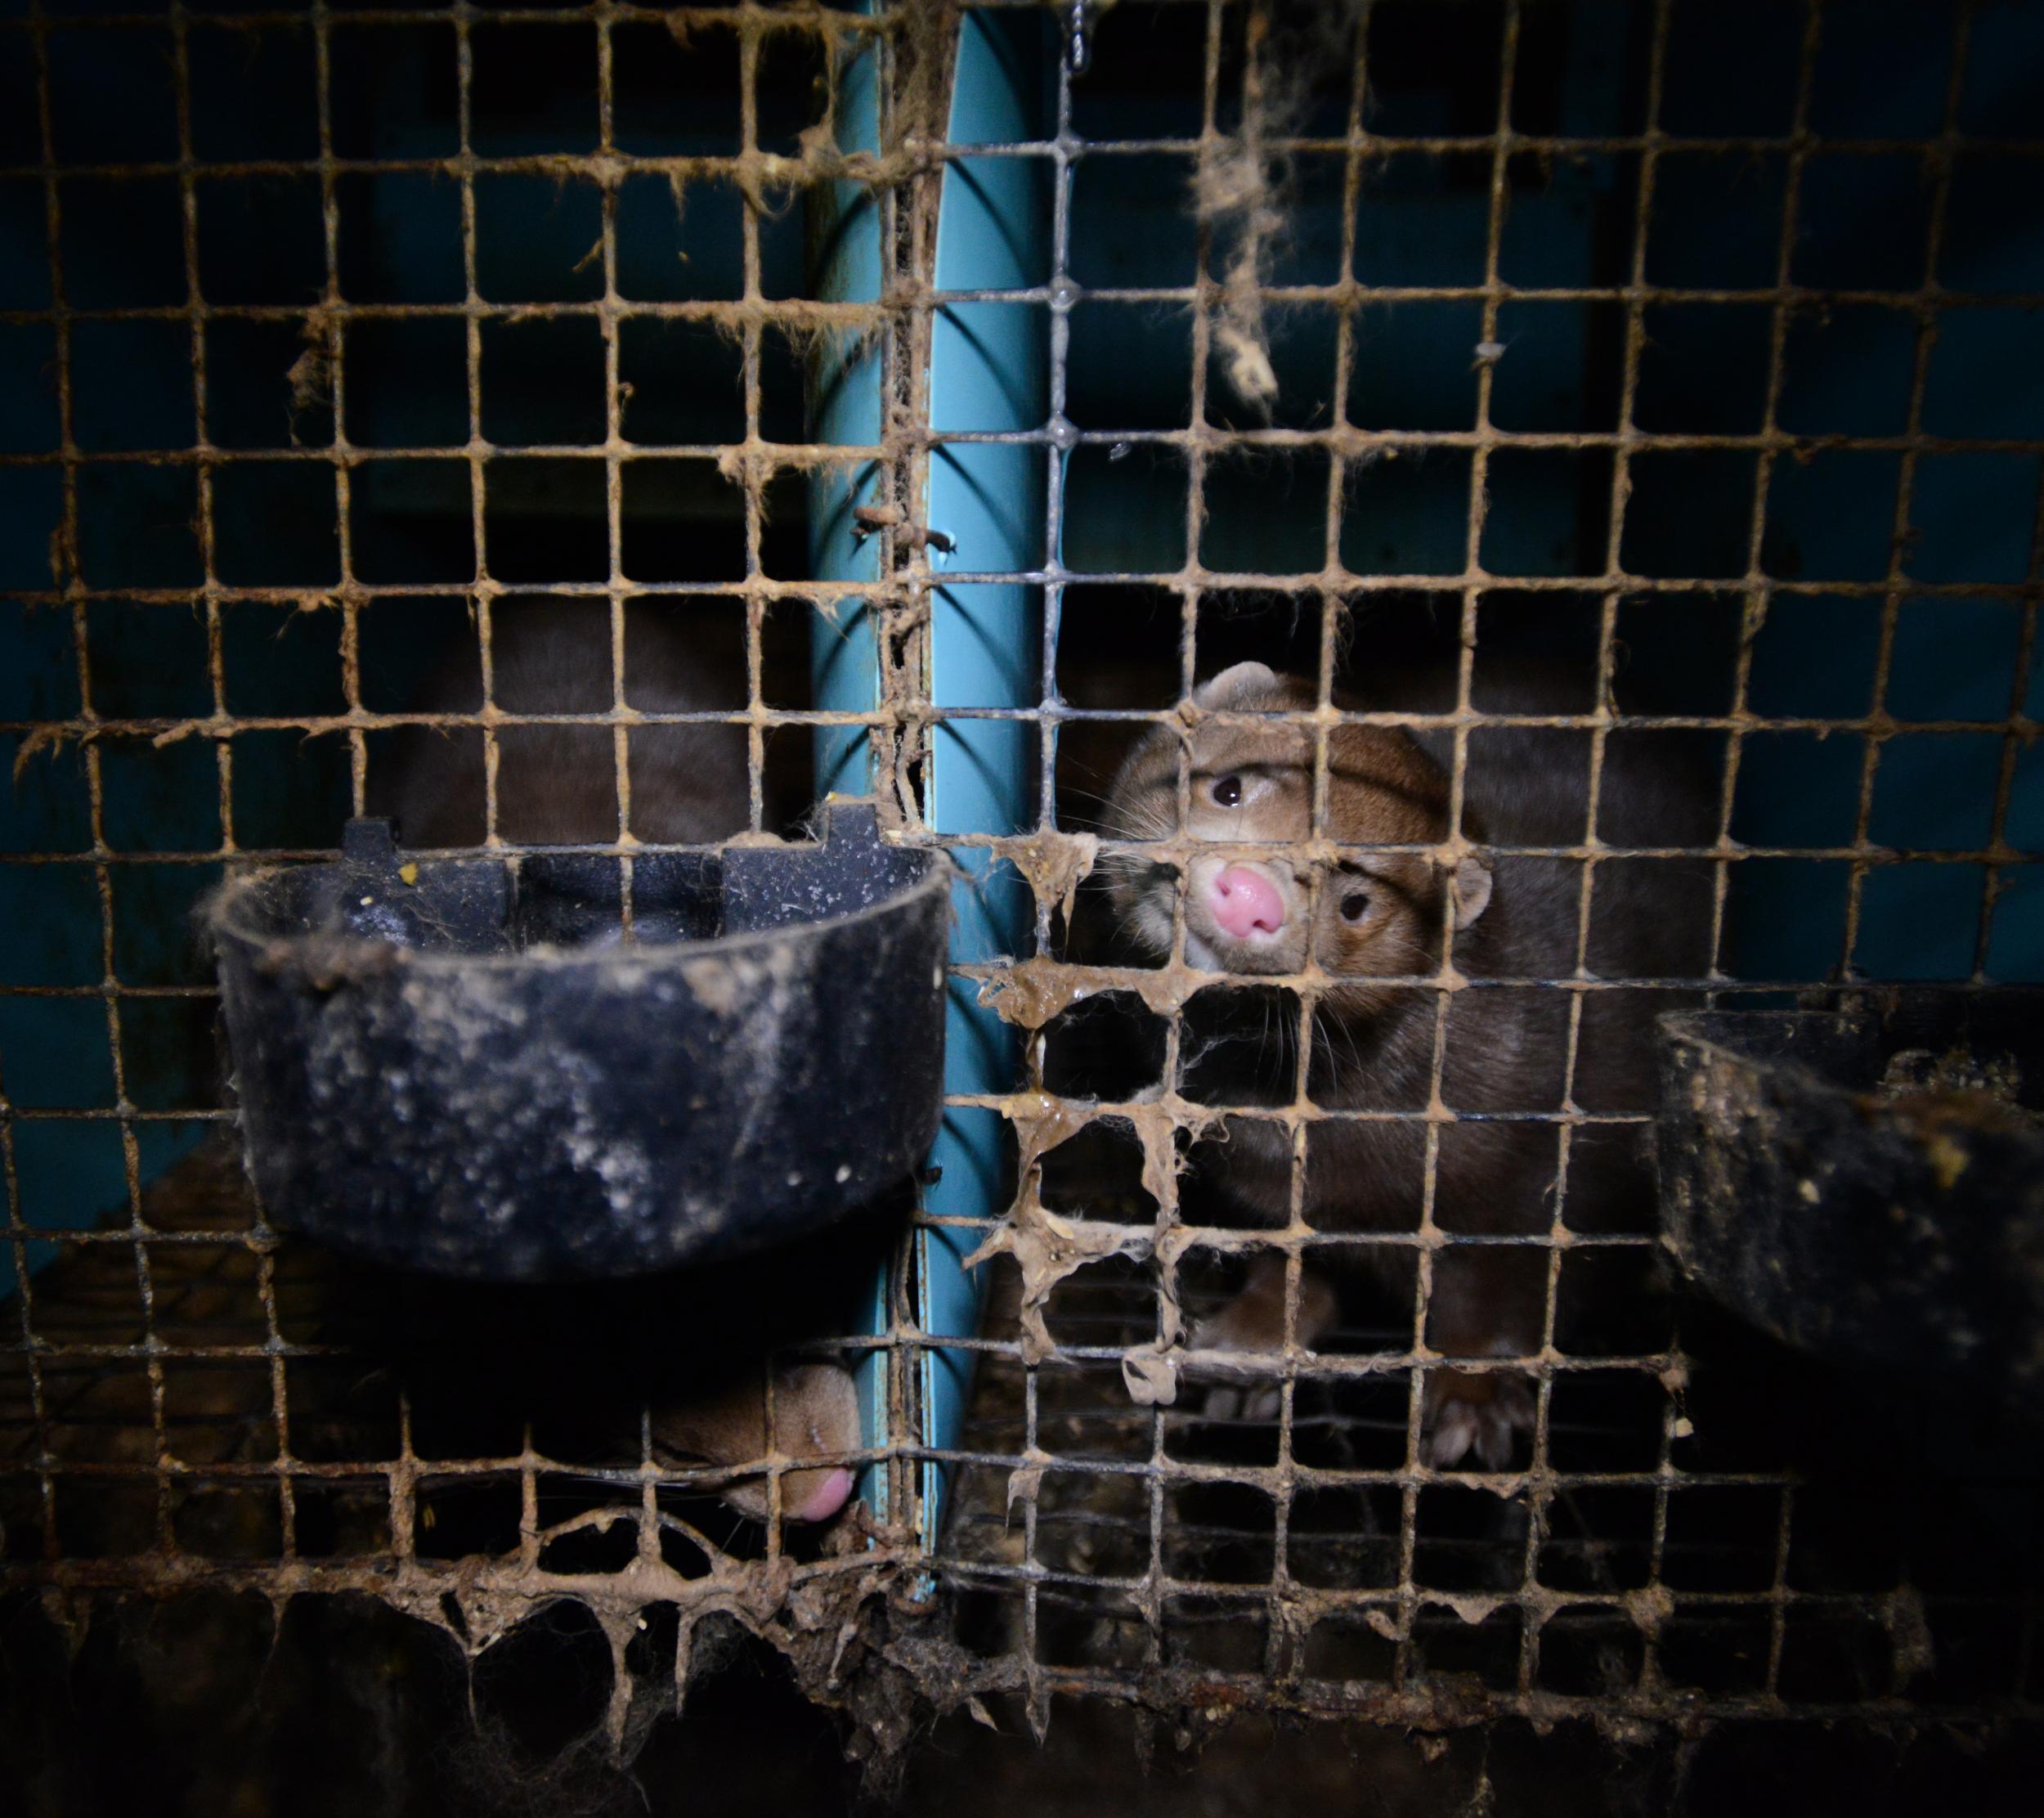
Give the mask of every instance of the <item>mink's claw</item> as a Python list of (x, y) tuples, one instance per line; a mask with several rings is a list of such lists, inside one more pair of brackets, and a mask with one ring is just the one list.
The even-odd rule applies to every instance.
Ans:
[(1472, 1454), (1482, 1469), (1496, 1471), (1509, 1468), (1520, 1434), (1530, 1434), (1535, 1424), (1535, 1404), (1531, 1388), (1522, 1378), (1491, 1372), (1475, 1373), (1450, 1370), (1434, 1372), (1428, 1379), (1421, 1449), (1423, 1462), (1440, 1470), (1455, 1466)]

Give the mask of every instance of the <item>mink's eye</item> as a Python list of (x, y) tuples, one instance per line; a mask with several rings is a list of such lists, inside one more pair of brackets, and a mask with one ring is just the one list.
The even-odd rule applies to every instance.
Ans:
[(1215, 780), (1211, 786), (1212, 798), (1217, 805), (1225, 808), (1230, 808), (1239, 805), (1244, 793), (1240, 777), (1230, 774)]
[(1372, 900), (1367, 890), (1356, 889), (1345, 893), (1340, 901), (1340, 913), (1345, 921), (1353, 923), (1360, 922), (1368, 912)]

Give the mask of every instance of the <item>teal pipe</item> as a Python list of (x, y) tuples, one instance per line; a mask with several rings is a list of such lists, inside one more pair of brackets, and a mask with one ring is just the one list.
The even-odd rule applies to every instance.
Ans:
[[(934, 326), (929, 389), (934, 429), (1037, 429), (1044, 422), (1045, 358), (1042, 328), (1029, 305), (977, 304), (939, 309)], [(951, 541), (955, 554), (931, 555), (983, 572), (1033, 570), (1043, 561), (1044, 459), (1032, 446), (941, 444), (932, 452), (922, 521)], [(930, 698), (935, 707), (1032, 707), (1038, 699), (1040, 590), (1015, 582), (935, 587), (931, 600)], [(1048, 220), (1034, 160), (988, 159), (950, 164), (943, 180), (936, 250), (936, 283), (942, 291), (1020, 287), (1034, 282), (1048, 245)], [(960, 719), (936, 725), (925, 785), (927, 821), (939, 834), (1014, 834), (1032, 823), (1032, 752), (1027, 722)], [(1044, 35), (1040, 18), (971, 13), (962, 21), (948, 137), (954, 146), (1039, 137)], [(1004, 1131), (993, 1113), (948, 1111), (933, 1152), (923, 1205), (933, 1214), (981, 1219), (999, 1215), (1011, 1189)], [(957, 964), (1016, 954), (1029, 926), (1029, 895), (1017, 874), (983, 847), (961, 846), (950, 958)], [(948, 994), (945, 1084), (948, 1095), (1008, 1091), (1020, 1058), (1014, 1030), (979, 1005), (971, 981), (958, 980)], [(970, 1336), (979, 1322), (979, 1286), (961, 1265), (973, 1234), (939, 1228), (916, 1233), (912, 1286), (918, 1325), (935, 1335)], [(811, 667), (818, 707), (863, 711), (877, 703), (880, 677), (872, 616), (862, 602), (816, 624)], [(812, 492), (813, 572), (825, 578), (878, 579), (877, 542), (855, 536), (853, 510), (872, 496), (877, 464), (820, 475)], [(818, 439), (861, 446), (879, 440), (882, 374), (876, 350), (826, 357), (814, 415)], [(827, 233), (823, 295), (845, 300), (874, 300), (879, 272), (880, 209), (872, 195), (844, 184)], [(923, 1445), (944, 1448), (957, 1443), (971, 1382), (970, 1353), (928, 1349), (920, 1358)], [(818, 792), (863, 793), (872, 788), (870, 743), (863, 729), (819, 729), (815, 768)], [(876, 74), (869, 52), (845, 70), (838, 101), (842, 143), (877, 146)], [(876, 1353), (861, 1382), (871, 1444), (887, 1445), (885, 1357)], [(945, 1475), (928, 1464), (921, 1485), (923, 1539), (934, 1546), (941, 1519)], [(885, 1515), (885, 1474), (872, 1470), (861, 1491)], [(885, 1282), (874, 1292), (871, 1331), (886, 1330)]]

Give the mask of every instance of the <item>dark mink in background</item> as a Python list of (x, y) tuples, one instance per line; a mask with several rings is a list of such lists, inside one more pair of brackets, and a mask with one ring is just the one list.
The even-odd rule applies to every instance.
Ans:
[[(610, 843), (620, 837), (618, 772), (612, 726), (547, 716), (607, 714), (616, 707), (612, 613), (605, 602), (541, 598), (500, 601), (491, 610), (490, 698), (502, 712), (536, 720), (497, 729), (496, 833), (516, 845)], [(730, 837), (747, 825), (747, 741), (745, 728), (723, 723), (632, 725), (626, 733), (633, 835), (654, 843), (704, 843)], [(367, 798), (370, 814), (397, 820), (403, 843), (417, 851), (481, 845), (485, 835), (483, 742), (473, 729), (408, 726), (397, 732), (383, 762), (370, 764)], [(644, 712), (706, 713), (743, 702), (742, 663), (711, 647), (687, 613), (658, 605), (628, 611), (625, 629), (625, 704)], [(423, 714), (473, 713), (481, 705), (479, 644), (463, 640), (436, 667), (410, 710)]]

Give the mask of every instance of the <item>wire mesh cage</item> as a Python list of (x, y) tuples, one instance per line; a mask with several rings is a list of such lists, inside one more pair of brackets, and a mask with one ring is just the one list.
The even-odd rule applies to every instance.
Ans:
[[(2036, 644), (2044, 455), (2037, 10), (2009, 3), (1125, 0), (1113, 5), (96, 8), (0, 8), (0, 727), (13, 767), (1, 842), (0, 1107), (13, 1304), (0, 1359), (2, 1570), (16, 1593), (370, 1593), (485, 1657), (571, 1605), (589, 1613), (608, 1743), (639, 1739), (713, 1616), (763, 1632), (885, 1747), (932, 1708), (1043, 1730), (1054, 1706), (1105, 1702), (1186, 1730), (1249, 1709), (1455, 1730), (1517, 1719), (1702, 1730), (1739, 1719), (2016, 1724), (2037, 1717), (2035, 1443), (1973, 1398), (1839, 1379), (1670, 1289), (1652, 1182), (1652, 1017), (1664, 1010), (1967, 1002), (2044, 980)], [(925, 1178), (815, 1253), (698, 1282), (513, 1295), (429, 1291), (290, 1237), (249, 1190), (193, 906), (226, 874), (331, 855), (349, 818), (401, 811), (424, 851), (580, 852), (616, 864), (628, 931), (634, 861), (788, 836), (825, 791), (876, 797), (890, 835), (957, 862), (944, 1134)], [(717, 1361), (778, 1348), (858, 1377), (861, 1509), (829, 1527), (767, 1521), (807, 1462), (765, 1401), (745, 1455), (691, 1465), (661, 1447), (662, 1399)], [(560, 776), (594, 792), (556, 821)]]

